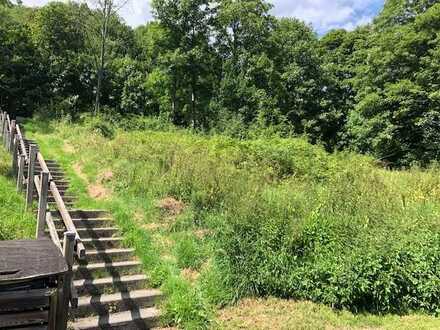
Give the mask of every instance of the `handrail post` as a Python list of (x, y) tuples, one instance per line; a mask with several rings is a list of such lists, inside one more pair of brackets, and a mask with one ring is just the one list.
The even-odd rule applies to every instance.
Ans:
[(66, 329), (67, 325), (68, 314), (70, 297), (71, 293), (71, 283), (73, 275), (72, 269), (74, 261), (74, 248), (76, 233), (68, 231), (64, 233), (63, 250), (63, 254), (65, 258), (68, 268), (68, 270), (64, 276), (63, 287), (61, 294), (61, 299), (59, 299), (60, 303), (58, 312), (57, 323), (57, 329)]
[(31, 208), (33, 199), (34, 187), (34, 179), (35, 165), (37, 154), (37, 149), (36, 145), (32, 144), (30, 145), (29, 154), (28, 166), (27, 181), (26, 202), (26, 208), (27, 210)]
[(3, 139), (4, 132), (4, 128), (5, 118), (6, 117), (5, 112), (1, 111), (0, 114), (0, 134)]
[(19, 153), (18, 152), (18, 135), (16, 134), (15, 133), (12, 139), (11, 147), (12, 163), (12, 173), (15, 174), (17, 173), (17, 158)]
[(8, 149), (11, 153), (13, 150), (13, 144), (16, 132), (16, 122), (17, 121), (13, 120), (11, 122), (10, 132), (9, 133)]
[(3, 145), (6, 149), (7, 148), (8, 134), (8, 122), (7, 118), (8, 118), (6, 114), (5, 118), (3, 130)]
[(22, 192), (23, 188), (23, 179), (25, 163), (25, 156), (22, 154), (20, 154), (19, 157), (18, 167), (17, 184), (17, 190), (18, 192)]
[(48, 192), (49, 184), (49, 173), (47, 172), (41, 172), (40, 182), (41, 186), (39, 200), (38, 208), (37, 227), (36, 238), (38, 239), (43, 237), (44, 235), (46, 219), (47, 203)]

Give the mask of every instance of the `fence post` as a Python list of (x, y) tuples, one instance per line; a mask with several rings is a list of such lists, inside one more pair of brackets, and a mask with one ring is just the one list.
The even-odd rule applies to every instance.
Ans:
[(31, 144), (29, 148), (28, 170), (27, 177), (26, 203), (26, 208), (27, 210), (31, 208), (33, 199), (34, 187), (34, 179), (35, 165), (37, 153), (37, 149), (36, 145), (32, 144)]
[(44, 237), (45, 224), (46, 220), (47, 202), (49, 183), (49, 172), (41, 172), (40, 181), (40, 192), (38, 208), (37, 227), (36, 238), (38, 239)]
[(23, 179), (25, 163), (25, 156), (22, 154), (20, 154), (19, 157), (18, 167), (17, 184), (17, 190), (18, 192), (22, 192), (23, 188)]
[(16, 122), (15, 120), (11, 120), (11, 127), (8, 138), (9, 138), (8, 150), (11, 152), (13, 151), (13, 145), (14, 139), (16, 132)]
[(73, 275), (72, 270), (74, 259), (74, 247), (76, 234), (73, 232), (64, 232), (63, 250), (63, 254), (65, 258), (68, 268), (68, 270), (64, 276), (63, 287), (59, 301), (59, 307), (57, 319), (57, 325), (56, 329), (66, 329), (68, 316), (69, 304), (71, 293), (71, 283)]

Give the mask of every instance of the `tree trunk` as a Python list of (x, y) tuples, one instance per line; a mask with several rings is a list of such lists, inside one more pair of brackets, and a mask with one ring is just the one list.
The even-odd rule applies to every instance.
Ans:
[(108, 30), (108, 24), (110, 17), (112, 8), (112, 4), (111, 0), (105, 0), (104, 4), (103, 13), (103, 24), (101, 34), (100, 57), (97, 70), (97, 83), (95, 105), (95, 115), (100, 112), (101, 94), (102, 85), (103, 77), (103, 72), (105, 64), (106, 48), (106, 42)]

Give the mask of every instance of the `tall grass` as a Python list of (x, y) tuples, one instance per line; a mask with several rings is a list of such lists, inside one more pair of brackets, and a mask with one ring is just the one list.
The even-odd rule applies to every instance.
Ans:
[(34, 238), (35, 232), (35, 220), (32, 214), (24, 211), (25, 204), (23, 196), (17, 193), (14, 180), (10, 177), (11, 165), (11, 159), (4, 149), (0, 146), (0, 240), (29, 239)]
[[(435, 167), (426, 170), (388, 171), (378, 168), (370, 158), (345, 153), (329, 155), (321, 148), (309, 145), (304, 139), (260, 138), (242, 141), (222, 136), (201, 136), (185, 131), (146, 124), (133, 131), (127, 131), (95, 118), (80, 125), (59, 122), (52, 125), (53, 132), (42, 132), (28, 124), (28, 131), (33, 132), (47, 153), (59, 154), (73, 177), (72, 164), (81, 163), (89, 182), (96, 182), (103, 170), (111, 170), (114, 176), (106, 185), (112, 192), (112, 198), (100, 204), (112, 207), (130, 245), (135, 246), (155, 284), (162, 287), (168, 295), (166, 306), (167, 320), (188, 327), (203, 327), (209, 324), (212, 307), (229, 303), (245, 296), (273, 296), (311, 300), (339, 308), (380, 313), (416, 310), (436, 313), (439, 309), (440, 253), (439, 226), (440, 204), (440, 171)], [(172, 197), (185, 205), (184, 213), (171, 216), (156, 206), (164, 197)], [(76, 177), (77, 192), (81, 194), (84, 205), (96, 203), (87, 198), (83, 182)], [(62, 148), (66, 140), (75, 150), (67, 152)], [(188, 269), (198, 274), (193, 278), (184, 277)]]

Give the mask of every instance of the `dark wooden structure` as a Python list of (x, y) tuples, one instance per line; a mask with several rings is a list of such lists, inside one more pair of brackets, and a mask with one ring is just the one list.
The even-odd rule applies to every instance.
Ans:
[(57, 302), (62, 301), (62, 287), (69, 269), (62, 253), (49, 239), (0, 241), (0, 329), (58, 329), (67, 317), (64, 313), (68, 311)]

